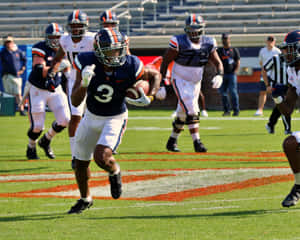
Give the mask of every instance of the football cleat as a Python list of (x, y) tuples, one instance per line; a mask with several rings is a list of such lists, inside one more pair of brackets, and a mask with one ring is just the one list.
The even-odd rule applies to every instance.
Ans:
[(285, 132), (285, 136), (286, 135), (292, 134), (292, 131), (290, 130), (285, 130), (284, 134)]
[(274, 126), (270, 126), (269, 124), (266, 124), (265, 127), (268, 132), (268, 133), (273, 134), (274, 134), (275, 130), (274, 132)]
[(30, 148), (28, 145), (27, 148), (26, 155), (28, 160), (33, 160), (40, 159), (37, 154), (35, 146), (34, 148)]
[(222, 116), (230, 116), (231, 114), (229, 111), (225, 111)]
[(292, 189), (291, 191), (282, 202), (282, 206), (285, 207), (290, 207), (296, 205), (300, 198), (300, 185), (297, 185), (295, 184)]
[(201, 139), (198, 139), (193, 142), (194, 146), (195, 152), (207, 152), (207, 150), (204, 145), (200, 140)]
[(70, 210), (69, 209), (68, 214), (74, 214), (74, 213), (78, 214), (85, 210), (85, 209), (90, 208), (93, 204), (93, 200), (92, 200), (88, 202), (83, 200), (84, 199), (80, 199), (78, 200), (77, 200), (76, 204), (72, 206)]
[(45, 135), (38, 141), (39, 146), (45, 151), (45, 155), (46, 154), (48, 158), (53, 159), (55, 158), (55, 156), (50, 146), (50, 140), (47, 139)]
[(169, 137), (168, 141), (166, 146), (167, 150), (174, 152), (180, 152), (180, 150), (177, 146), (177, 139), (173, 138), (174, 137)]
[(121, 176), (121, 172), (117, 173), (119, 174), (110, 175), (109, 178), (110, 185), (111, 189), (111, 194), (114, 199), (118, 199), (121, 196), (122, 192), (122, 185)]

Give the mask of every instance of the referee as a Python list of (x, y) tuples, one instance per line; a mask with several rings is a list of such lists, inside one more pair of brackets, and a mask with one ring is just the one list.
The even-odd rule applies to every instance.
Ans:
[[(282, 54), (278, 54), (280, 55), (275, 55), (272, 57), (264, 64), (263, 69), (264, 69), (263, 73), (269, 76), (264, 79), (268, 79), (268, 83), (265, 83), (267, 87), (267, 91), (271, 91), (272, 87), (276, 84), (278, 84), (286, 86), (285, 94), (287, 92), (288, 86), (287, 65)], [(269, 121), (265, 126), (267, 130), (270, 134), (274, 134), (275, 131), (274, 128), (280, 116), (282, 116), (282, 118), (285, 130), (285, 134), (290, 134), (291, 132), (291, 115), (287, 116), (281, 115), (279, 109), (275, 106), (270, 117), (269, 116)], [(271, 74), (266, 74), (269, 73)]]

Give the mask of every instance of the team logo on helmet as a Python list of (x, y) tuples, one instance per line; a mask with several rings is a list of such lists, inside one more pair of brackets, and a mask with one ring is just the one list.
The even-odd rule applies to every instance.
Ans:
[(206, 25), (204, 20), (203, 19), (200, 15), (192, 14), (186, 18), (185, 25), (184, 31), (188, 34), (189, 38), (193, 40), (196, 39), (196, 40), (200, 38), (200, 36), (204, 33), (205, 25)]
[(79, 10), (74, 10), (68, 17), (68, 22), (67, 29), (70, 34), (71, 32), (71, 36), (75, 38), (79, 38), (83, 36), (86, 32), (88, 28), (88, 19), (87, 14)]
[(115, 67), (120, 66), (124, 64), (126, 59), (126, 47), (127, 47), (123, 36), (117, 29), (113, 28), (104, 28), (98, 32), (95, 36), (94, 46), (95, 54), (100, 62), (106, 65), (111, 67)]
[(64, 33), (62, 28), (59, 24), (55, 23), (52, 23), (48, 25), (45, 31), (45, 37), (46, 45), (50, 47), (51, 48), (58, 48), (59, 46), (59, 40), (60, 38), (63, 34)]
[(283, 42), (279, 47), (281, 48), (282, 52), (283, 55), (288, 65), (292, 66), (293, 65), (300, 60), (300, 30), (296, 30), (288, 33), (285, 37)]

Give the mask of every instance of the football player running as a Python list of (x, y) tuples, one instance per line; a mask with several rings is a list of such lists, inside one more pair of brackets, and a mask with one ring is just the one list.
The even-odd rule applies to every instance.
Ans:
[[(70, 117), (67, 98), (62, 89), (61, 84), (60, 86), (62, 72), (55, 73), (51, 67), (51, 61), (55, 55), (59, 45), (59, 40), (63, 33), (62, 27), (56, 23), (52, 23), (45, 29), (45, 40), (34, 44), (32, 48), (32, 70), (30, 74), (28, 83), (26, 87), (29, 92), (29, 117), (31, 125), (28, 131), (29, 143), (27, 149), (26, 155), (28, 159), (39, 159), (36, 150), (36, 142), (44, 128), (46, 104), (51, 109), (55, 116), (55, 120), (52, 124), (51, 128), (48, 131), (38, 142), (39, 146), (43, 149), (48, 157), (52, 159), (56, 157), (55, 156), (50, 146), (50, 143), (53, 137), (67, 127)], [(58, 71), (65, 69), (65, 66), (58, 66)]]
[[(59, 48), (55, 57), (53, 61), (53, 68), (56, 69), (58, 65), (66, 61), (63, 59), (67, 56), (68, 62), (72, 64), (70, 71), (66, 72), (65, 75), (67, 79), (67, 90), (71, 115), (71, 119), (69, 125), (68, 131), (72, 157), (74, 156), (75, 134), (76, 130), (84, 112), (85, 105), (83, 103), (76, 107), (71, 103), (71, 96), (72, 90), (76, 77), (76, 71), (73, 66), (76, 55), (81, 52), (92, 51), (93, 49), (94, 33), (88, 31), (88, 18), (87, 14), (80, 10), (75, 10), (68, 16), (67, 23), (68, 35), (63, 35), (60, 39), (60, 43)], [(72, 168), (74, 169), (74, 159), (72, 159)]]
[[(75, 136), (75, 175), (81, 198), (76, 203), (68, 212), (70, 214), (79, 213), (91, 206), (93, 202), (88, 183), (89, 179), (91, 175), (89, 166), (92, 155), (98, 166), (108, 172), (112, 198), (117, 199), (121, 196), (122, 191), (121, 174), (120, 167), (117, 163), (113, 155), (113, 151), (119, 146), (126, 127), (128, 115), (125, 101), (136, 106), (146, 106), (150, 104), (152, 99), (159, 87), (161, 79), (160, 72), (153, 70), (145, 69), (143, 64), (135, 55), (126, 55), (126, 45), (123, 35), (116, 29), (108, 28), (104, 28), (95, 35), (94, 52), (80, 53), (75, 59), (75, 66), (78, 70), (75, 84), (73, 88), (71, 99), (74, 106), (77, 106), (83, 102), (86, 96), (86, 104), (87, 108), (84, 116), (80, 123)], [(149, 96), (145, 95), (140, 88), (141, 97), (137, 99), (130, 99), (126, 97), (126, 90), (134, 85), (141, 78), (150, 80), (150, 89)]]
[[(285, 85), (276, 84), (272, 90), (272, 95), (273, 99), (280, 111), (284, 115), (290, 115), (293, 111), (297, 100), (300, 95), (300, 30), (296, 30), (288, 33), (285, 37), (283, 42), (280, 47), (288, 65), (287, 74), (288, 72), (288, 80), (289, 86), (286, 94), (284, 97), (285, 89)], [(296, 205), (300, 198), (300, 131), (294, 132), (283, 141), (283, 149), (294, 175), (295, 184), (293, 186), (290, 192), (282, 202), (282, 207), (290, 207)]]
[(175, 119), (173, 122), (173, 130), (168, 140), (166, 147), (169, 151), (178, 152), (180, 151), (177, 145), (177, 139), (184, 128), (184, 124), (188, 125), (189, 130), (192, 137), (195, 152), (206, 152), (207, 150), (202, 142), (201, 143), (199, 132), (199, 111), (198, 101), (203, 73), (204, 67), (209, 61), (213, 63), (217, 70), (217, 74), (212, 81), (212, 88), (219, 88), (222, 83), (223, 66), (216, 51), (216, 39), (204, 35), (205, 23), (202, 17), (198, 15), (192, 14), (186, 19), (185, 26), (185, 34), (173, 36), (169, 42), (169, 47), (164, 55), (160, 70), (163, 80), (166, 76), (167, 68), (170, 62), (174, 61), (171, 80), (173, 88), (177, 96), (178, 100)]

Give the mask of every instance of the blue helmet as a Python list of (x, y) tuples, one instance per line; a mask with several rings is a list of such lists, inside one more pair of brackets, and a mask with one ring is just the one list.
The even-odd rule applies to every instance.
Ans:
[(103, 12), (100, 16), (100, 27), (102, 28), (111, 26), (112, 27), (116, 27), (119, 23), (118, 19), (117, 18), (116, 13), (110, 10), (107, 10)]
[(203, 33), (204, 33), (205, 25), (206, 25), (204, 19), (199, 15), (194, 14), (190, 14), (186, 19), (185, 23), (185, 27), (184, 29), (185, 31), (188, 35), (191, 40), (198, 40)]
[(124, 37), (116, 28), (102, 28), (95, 36), (94, 46), (95, 54), (100, 62), (105, 65), (111, 67), (116, 67), (120, 66), (124, 64), (126, 60), (126, 50), (127, 46), (125, 42)]
[(68, 22), (67, 29), (73, 38), (79, 38), (83, 36), (86, 32), (88, 28), (88, 18), (87, 14), (79, 10), (74, 10), (68, 17)]
[(296, 62), (300, 60), (300, 30), (296, 30), (288, 33), (285, 37), (283, 42), (279, 47), (282, 49), (283, 55), (288, 65), (289, 65), (293, 66)]
[(60, 38), (63, 34), (64, 33), (62, 28), (59, 24), (55, 23), (52, 23), (48, 25), (45, 31), (45, 37), (46, 45), (50, 47), (51, 48), (58, 48), (59, 46), (59, 40)]

